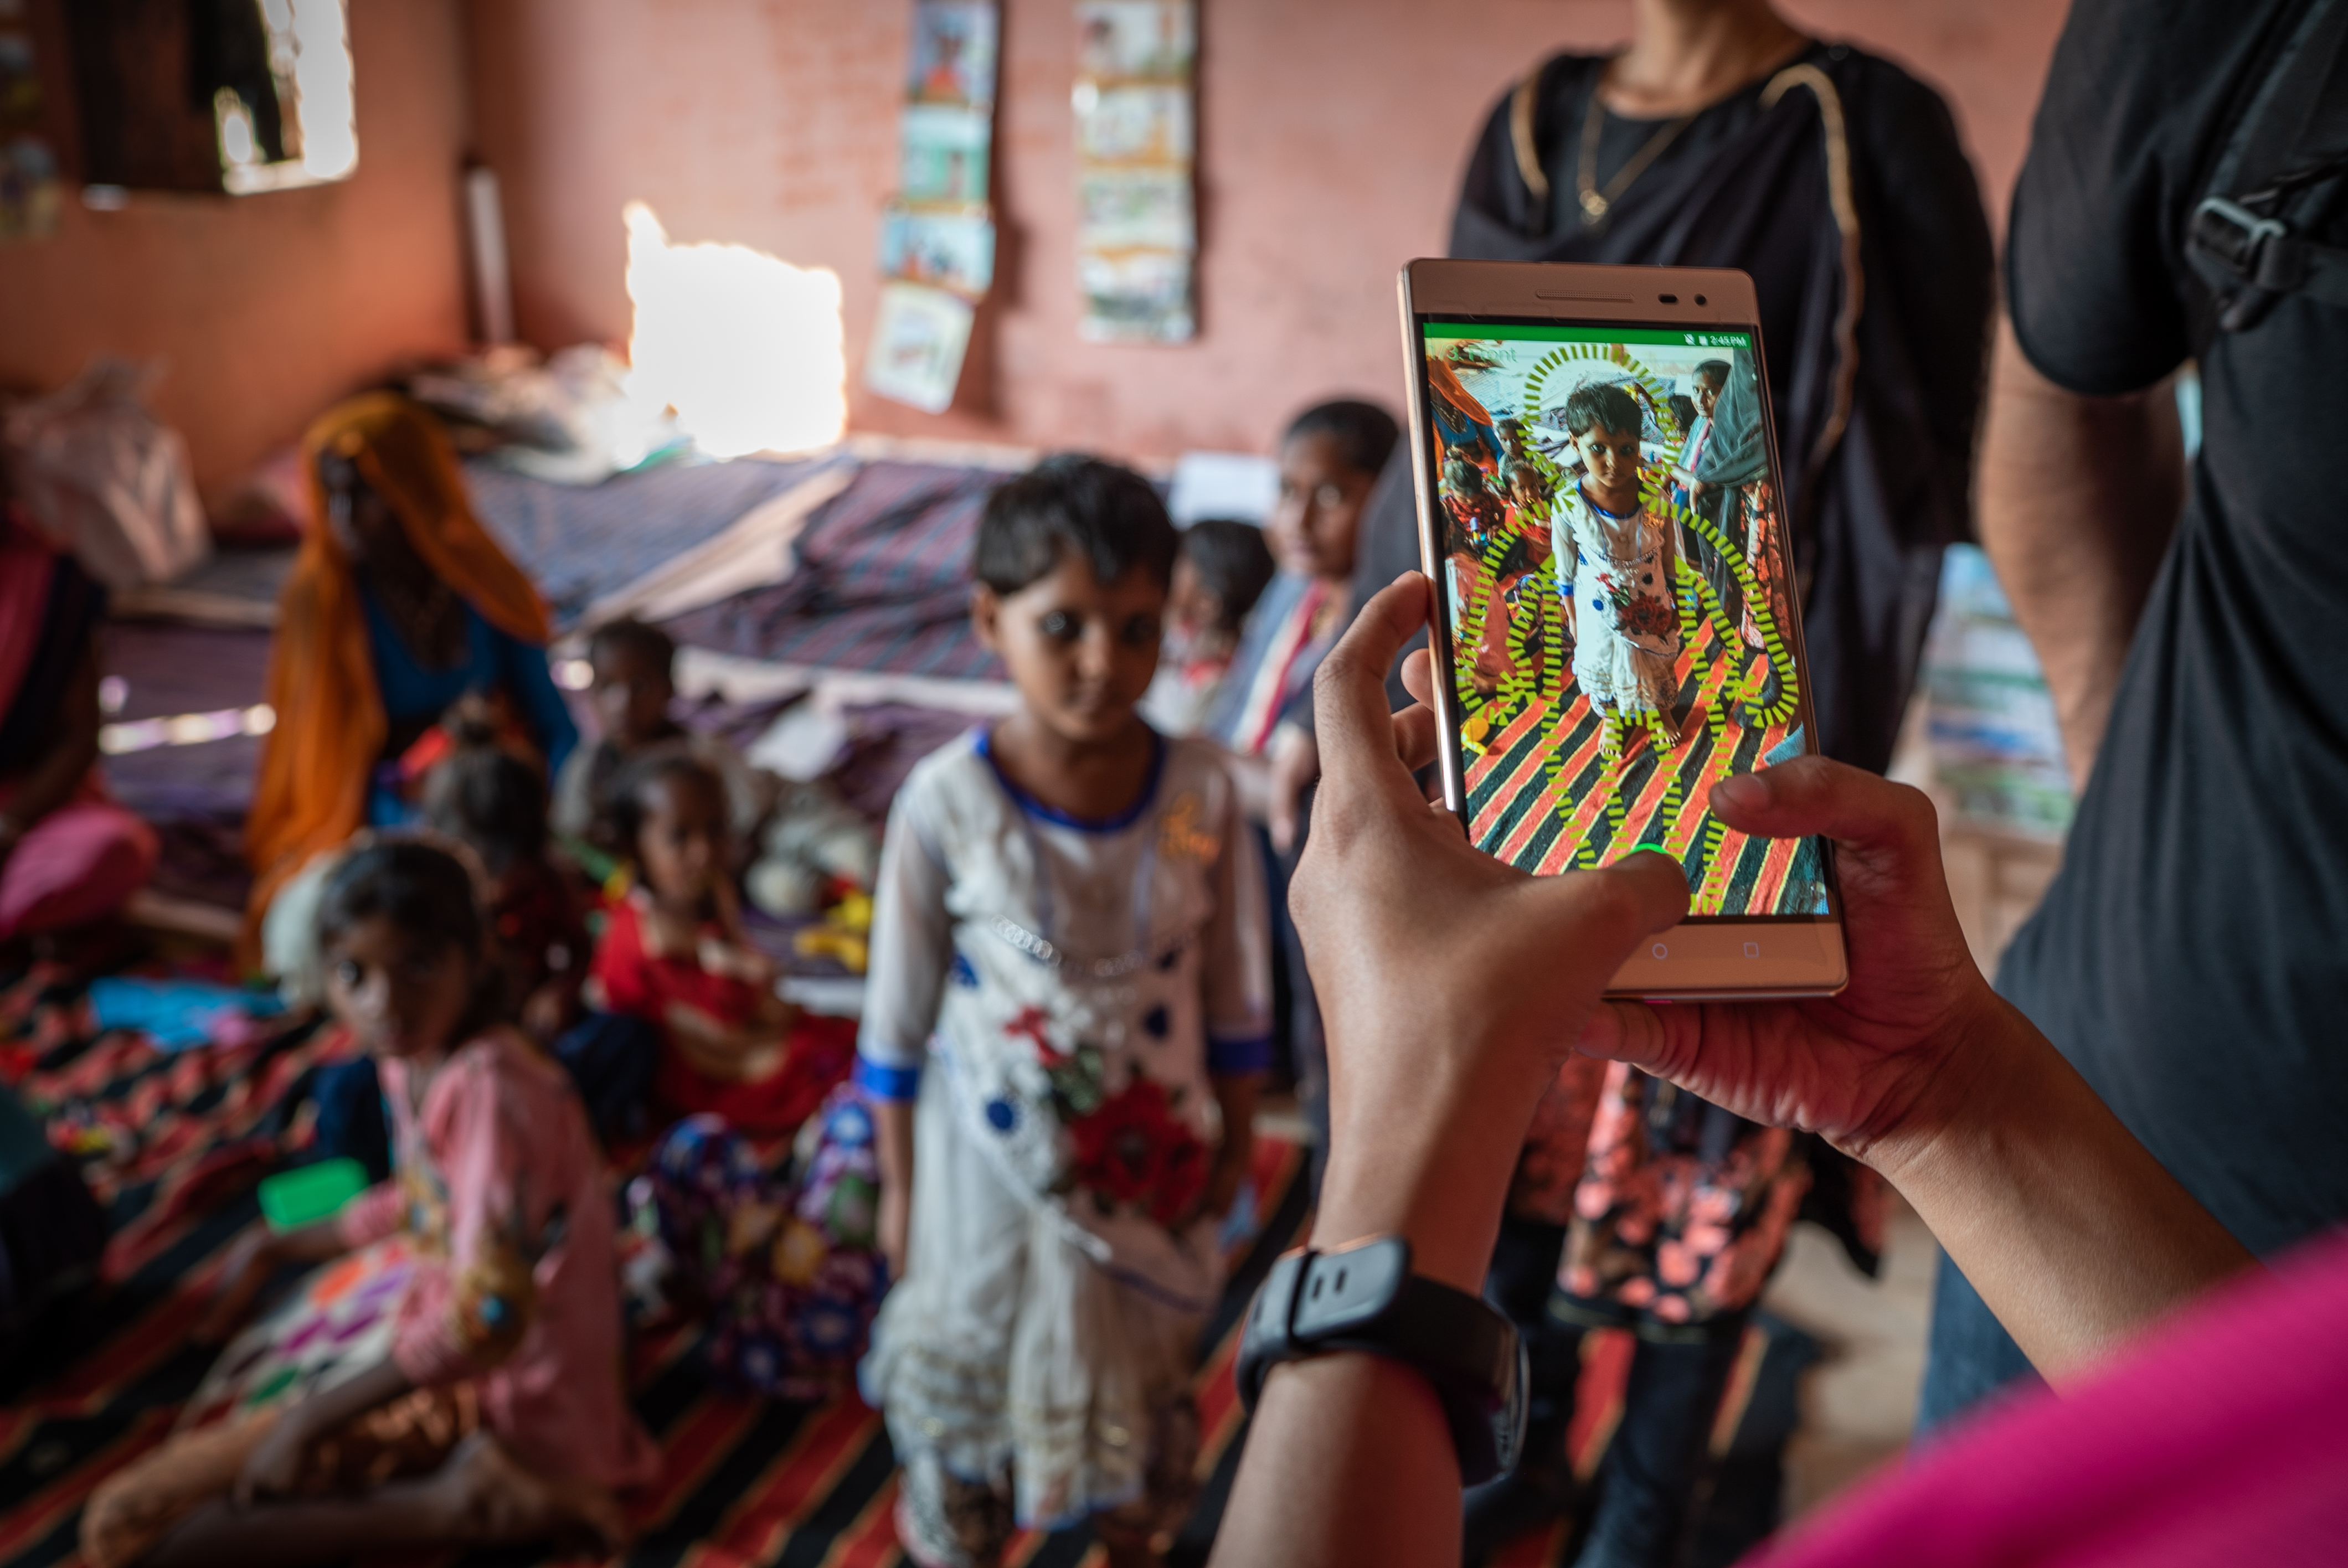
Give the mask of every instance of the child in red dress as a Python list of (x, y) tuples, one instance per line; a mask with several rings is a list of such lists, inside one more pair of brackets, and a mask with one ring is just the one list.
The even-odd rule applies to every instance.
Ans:
[(853, 1065), (856, 1027), (852, 1021), (808, 1014), (777, 995), (775, 968), (743, 935), (737, 896), (727, 876), (730, 845), (724, 784), (707, 766), (679, 747), (646, 755), (616, 782), (609, 806), (617, 840), (632, 858), (639, 884), (614, 905), (592, 965), (590, 999), (608, 1012), (642, 1019), (658, 1030), (662, 1042), (653, 1078), (653, 1098), (663, 1121), (710, 1112), (753, 1138), (792, 1135)]

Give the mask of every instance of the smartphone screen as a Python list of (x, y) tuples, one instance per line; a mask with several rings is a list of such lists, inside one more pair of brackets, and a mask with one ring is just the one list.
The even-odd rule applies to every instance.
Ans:
[(1705, 807), (1713, 783), (1802, 755), (1810, 733), (1780, 479), (1755, 330), (1418, 317), (1438, 600), (1456, 710), (1465, 817), (1478, 845), (1523, 869), (1543, 875), (1609, 863), (1638, 849), (1662, 848), (1684, 866), (1694, 918), (1816, 920), (1831, 917), (1826, 850), (1817, 841), (1753, 838), (1729, 828)]

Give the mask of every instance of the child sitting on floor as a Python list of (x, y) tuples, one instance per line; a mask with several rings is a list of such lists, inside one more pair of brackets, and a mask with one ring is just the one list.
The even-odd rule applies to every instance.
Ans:
[[(355, 851), (332, 876), (320, 915), (330, 1006), (378, 1061), (396, 1126), (396, 1173), (328, 1219), (281, 1235), (258, 1227), (239, 1244), (205, 1328), (232, 1327), (279, 1265), (356, 1255), (334, 1272), (401, 1280), (386, 1349), (343, 1350), (359, 1363), (311, 1378), (273, 1376), (231, 1401), (229, 1420), (177, 1435), (99, 1485), (82, 1518), (81, 1552), (96, 1568), (152, 1563), (325, 1563), (366, 1554), (582, 1534), (616, 1551), (625, 1525), (611, 1491), (650, 1480), (658, 1458), (623, 1393), (612, 1206), (592, 1138), (563, 1072), (501, 1020), (500, 991), (469, 874), (448, 852), (415, 841), (386, 841)], [(321, 1337), (314, 1312), (283, 1310), (221, 1357), (228, 1373)], [(294, 1308), (363, 1298), (369, 1286), (298, 1297)]]
[[(571, 839), (592, 838), (603, 816), (605, 797), (631, 760), (659, 745), (685, 748), (723, 783), (727, 823), (737, 852), (757, 845), (757, 859), (743, 871), (743, 886), (757, 907), (777, 917), (811, 914), (833, 884), (870, 889), (879, 850), (870, 828), (822, 784), (780, 779), (751, 766), (734, 747), (716, 736), (688, 732), (670, 715), (675, 695), (674, 640), (656, 627), (631, 619), (605, 623), (590, 636), (591, 699), (602, 728), (602, 739), (573, 753), (558, 781), (552, 818), (555, 833)], [(597, 846), (625, 856), (627, 845), (606, 843)]]
[(1216, 1229), (1249, 1164), (1255, 1087), (1268, 1050), (1266, 902), (1252, 838), (1214, 746), (1158, 736), (1135, 712), (1155, 667), (1176, 539), (1159, 497), (1138, 475), (1091, 458), (1057, 457), (1001, 487), (979, 525), (973, 621), (1020, 690), (1020, 709), (923, 760), (898, 795), (884, 843), (858, 1081), (875, 1098), (882, 1187), (880, 1242), (901, 1277), (883, 1303), (861, 1378), (868, 1400), (883, 1408), (904, 1475), (896, 1513), (900, 1542), (919, 1564), (993, 1564), (1015, 1529), (1090, 1522), (1112, 1564), (1146, 1563), (1190, 1506), (1199, 1430), (1189, 1393), (1194, 1344), (1221, 1286)]
[(727, 871), (732, 848), (723, 782), (688, 749), (669, 746), (639, 756), (611, 787), (607, 806), (613, 836), (633, 865), (638, 883), (613, 905), (590, 971), (590, 1000), (608, 1013), (640, 1020), (658, 1033), (650, 1091), (661, 1121), (709, 1112), (752, 1138), (791, 1136), (852, 1067), (855, 1025), (848, 1020), (806, 1014), (777, 994), (775, 967), (744, 935), (737, 899)]
[(427, 825), (473, 851), (489, 882), (484, 891), (493, 953), (506, 978), (509, 999), (525, 1030), (542, 1044), (550, 1044), (577, 1019), (591, 946), (578, 894), (547, 856), (547, 790), (540, 772), (510, 752), (469, 739), (431, 775), (424, 804)]
[(1144, 716), (1161, 734), (1182, 735), (1198, 732), (1213, 707), (1248, 616), (1276, 571), (1276, 564), (1262, 530), (1252, 523), (1210, 518), (1197, 521), (1182, 532), (1168, 601), (1167, 621), (1159, 669), (1140, 708)]

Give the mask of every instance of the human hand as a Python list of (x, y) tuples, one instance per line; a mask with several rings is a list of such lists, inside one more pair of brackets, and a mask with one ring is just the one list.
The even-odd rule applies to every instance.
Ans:
[(257, 1500), (291, 1494), (300, 1480), (302, 1463), (312, 1436), (304, 1415), (307, 1399), (294, 1403), (278, 1413), (273, 1424), (246, 1460), (232, 1487), (232, 1504), (240, 1510), (251, 1507)]
[(242, 1324), (272, 1274), (285, 1258), (277, 1238), (263, 1221), (255, 1221), (233, 1243), (214, 1287), (214, 1295), (191, 1332), (196, 1343), (210, 1345), (225, 1343)]
[(1988, 1046), (2013, 1034), (2014, 1018), (1974, 967), (1946, 889), (1933, 807), (1921, 793), (1823, 758), (1807, 757), (1756, 774), (1723, 780), (1711, 791), (1711, 809), (1733, 828), (1770, 837), (1820, 835), (1835, 840), (1850, 979), (1839, 995), (1796, 1001), (1684, 1004), (1658, 1009), (1636, 1002), (1613, 1002), (1593, 1014), (1578, 1044), (1589, 1055), (1622, 1060), (1752, 1120), (1822, 1133), (1839, 1149), (1879, 1168), (1961, 1099), (1994, 1054)]
[(1299, 807), (1304, 790), (1319, 777), (1321, 765), (1318, 745), (1313, 734), (1298, 724), (1282, 723), (1274, 730), (1269, 757), (1271, 774), (1267, 826), (1273, 847), (1284, 856), (1292, 851), (1299, 833)]
[[(1324, 767), (1311, 833), (1290, 900), (1328, 1024), (1332, 1136), (1314, 1244), (1329, 1247), (1375, 1234), (1401, 1233), (1413, 1244), (1416, 1271), (1472, 1291), (1480, 1288), (1509, 1174), (1532, 1111), (1612, 974), (1641, 938), (1677, 923), (1687, 904), (1684, 872), (1663, 855), (1635, 855), (1615, 867), (1536, 878), (1474, 848), (1451, 814), (1425, 801), (1410, 774), (1435, 756), (1437, 722), (1425, 703), (1390, 716), (1383, 680), (1397, 650), (1426, 621), (1431, 588), (1414, 572), (1372, 600), (1316, 675), (1316, 724)], [(1432, 689), (1424, 651), (1405, 663), (1405, 681), (1422, 700)]]

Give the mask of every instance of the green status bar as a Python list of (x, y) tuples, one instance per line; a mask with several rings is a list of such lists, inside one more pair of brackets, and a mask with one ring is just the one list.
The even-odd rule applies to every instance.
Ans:
[(1426, 341), (1525, 341), (1660, 345), (1750, 350), (1751, 339), (1749, 333), (1710, 330), (1678, 330), (1612, 325), (1574, 325), (1424, 320), (1423, 332)]

